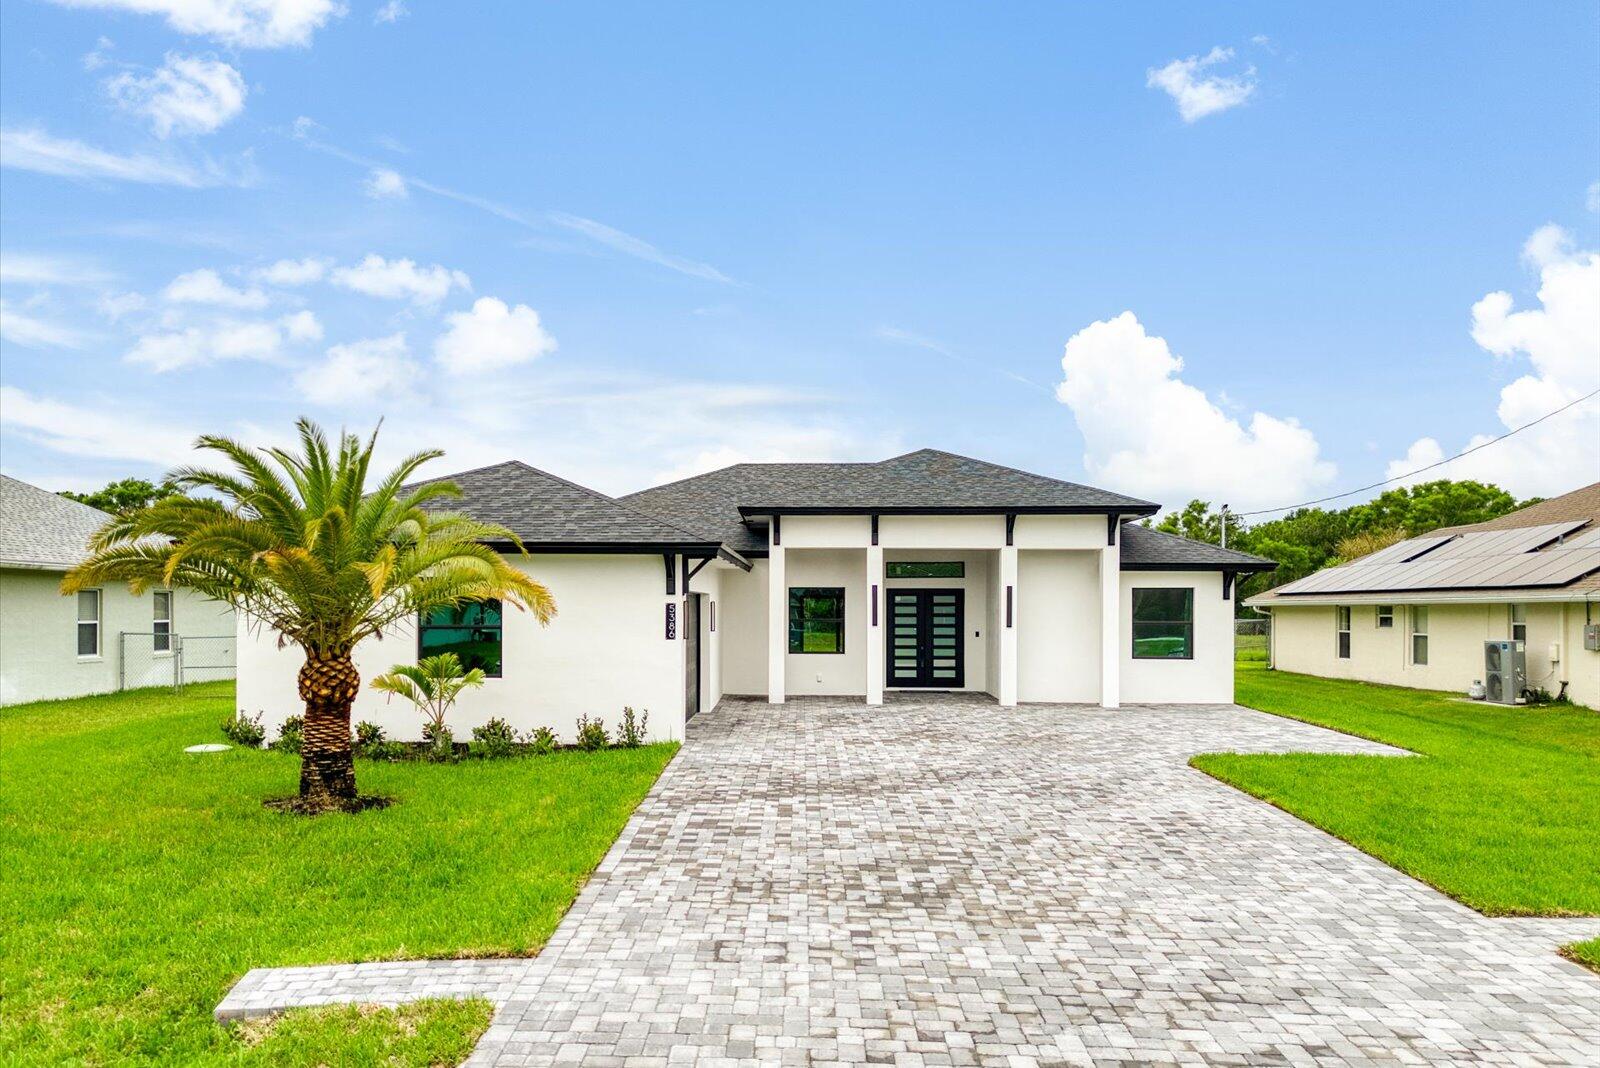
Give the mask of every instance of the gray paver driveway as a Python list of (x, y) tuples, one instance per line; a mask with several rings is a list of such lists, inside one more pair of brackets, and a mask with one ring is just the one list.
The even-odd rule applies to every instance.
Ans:
[(472, 1064), (701, 1065), (733, 1063), (960, 1064), (1465, 1062), (1591, 1064), (1600, 1052), (1600, 979), (1555, 955), (1559, 940), (1600, 932), (1600, 921), (1488, 920), (1296, 819), (1185, 767), (1190, 753), (1219, 750), (1396, 753), (1382, 746), (1239, 708), (1022, 708), (945, 696), (896, 700), (881, 708), (815, 699), (778, 706), (732, 698), (692, 722), (689, 739), (543, 953), (529, 966), (473, 1057)]

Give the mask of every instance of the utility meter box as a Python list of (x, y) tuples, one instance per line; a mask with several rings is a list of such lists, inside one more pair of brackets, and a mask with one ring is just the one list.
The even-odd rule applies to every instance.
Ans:
[(1583, 633), (1584, 649), (1590, 651), (1600, 651), (1600, 624), (1585, 624)]

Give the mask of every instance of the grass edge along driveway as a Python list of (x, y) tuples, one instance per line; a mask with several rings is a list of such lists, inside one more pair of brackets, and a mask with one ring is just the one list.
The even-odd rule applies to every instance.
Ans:
[[(435, 1023), (476, 1019), (470, 1012), (448, 1005), (424, 1007), (417, 1018), (332, 1013), (274, 1028), (254, 1047), (211, 1019), (211, 1011), (234, 981), (251, 967), (460, 956), (530, 955), (540, 950), (677, 745), (449, 765), (357, 763), (362, 791), (394, 795), (400, 803), (383, 810), (305, 818), (264, 810), (262, 798), (295, 793), (299, 758), (260, 750), (187, 755), (184, 746), (220, 740), (218, 724), (234, 707), (233, 683), (207, 683), (172, 692), (149, 690), (0, 709), (0, 872), (0, 997), (0, 1063), (360, 1063), (386, 1032), (447, 1034)], [(402, 1063), (427, 1063), (447, 1042), (389, 1051)]]
[[(1236, 701), (1245, 706), (1411, 750), (1420, 757), (1313, 754), (1200, 754), (1189, 761), (1194, 767), (1297, 816), (1487, 915), (1600, 916), (1600, 714), (1577, 706), (1508, 707), (1460, 701), (1448, 694), (1270, 671), (1260, 664), (1239, 664), (1236, 675)], [(1569, 957), (1600, 971), (1599, 938), (1565, 947)]]

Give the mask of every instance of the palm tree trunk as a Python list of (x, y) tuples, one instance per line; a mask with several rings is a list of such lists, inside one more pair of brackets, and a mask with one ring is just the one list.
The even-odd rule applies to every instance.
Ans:
[(298, 677), (299, 693), (304, 703), (304, 718), (300, 798), (309, 808), (335, 808), (356, 798), (356, 786), (351, 744), (351, 707), (360, 687), (360, 676), (348, 653), (323, 653), (309, 650)]

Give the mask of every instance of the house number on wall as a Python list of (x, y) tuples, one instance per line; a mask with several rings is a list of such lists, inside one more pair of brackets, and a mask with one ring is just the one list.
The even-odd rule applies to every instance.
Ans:
[(677, 606), (675, 602), (668, 602), (665, 607), (665, 636), (667, 640), (675, 640), (677, 633)]

